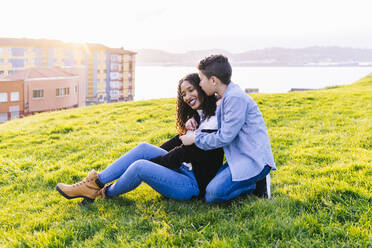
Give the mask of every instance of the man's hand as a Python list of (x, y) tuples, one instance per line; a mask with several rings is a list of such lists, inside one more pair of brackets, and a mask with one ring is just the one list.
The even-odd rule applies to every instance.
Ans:
[(192, 118), (186, 121), (185, 126), (187, 130), (189, 130), (193, 131), (197, 129), (198, 124), (196, 120), (195, 120), (193, 116)]
[(194, 143), (195, 139), (195, 133), (193, 132), (190, 132), (186, 133), (186, 134), (179, 137), (183, 144), (184, 145), (189, 146), (187, 145), (192, 145)]

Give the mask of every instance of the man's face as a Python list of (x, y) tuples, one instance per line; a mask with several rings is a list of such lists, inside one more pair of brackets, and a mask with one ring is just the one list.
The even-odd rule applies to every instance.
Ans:
[(206, 75), (204, 75), (202, 71), (199, 70), (200, 84), (199, 84), (203, 91), (209, 96), (214, 95), (212, 94), (216, 93), (215, 86), (213, 79), (213, 75), (212, 77), (208, 79)]

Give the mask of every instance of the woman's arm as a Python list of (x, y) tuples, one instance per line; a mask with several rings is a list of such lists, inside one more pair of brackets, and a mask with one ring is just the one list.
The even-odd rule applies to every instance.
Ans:
[[(189, 163), (190, 162), (196, 158), (204, 156), (198, 155), (203, 153), (204, 151), (199, 149), (194, 145), (187, 146), (181, 145), (176, 147), (175, 147), (170, 151), (166, 154), (161, 156), (156, 157), (150, 160), (151, 161), (158, 164), (162, 165), (168, 168), (175, 169), (179, 168), (183, 162)], [(202, 130), (202, 132), (208, 133), (212, 133), (218, 130)], [(176, 142), (181, 142), (178, 138), (178, 141)], [(172, 140), (172, 139), (168, 141), (168, 142)]]
[(179, 140), (179, 135), (177, 135), (175, 136), (164, 143), (159, 147), (169, 152), (171, 150), (174, 148), (179, 146), (183, 144), (182, 143), (180, 139)]
[(182, 145), (174, 148), (166, 154), (161, 156), (156, 157), (150, 160), (151, 161), (158, 164), (171, 169), (175, 169), (179, 168), (182, 164), (184, 162), (189, 162), (186, 155), (187, 151), (187, 147), (186, 147)]

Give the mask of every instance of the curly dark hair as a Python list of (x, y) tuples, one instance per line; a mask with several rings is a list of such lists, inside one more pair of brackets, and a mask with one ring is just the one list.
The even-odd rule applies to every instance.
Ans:
[(222, 55), (209, 55), (211, 56), (205, 58), (200, 61), (197, 67), (208, 79), (212, 76), (214, 76), (218, 78), (222, 83), (226, 84), (226, 85), (230, 83), (232, 73), (232, 69), (227, 57), (226, 57)]
[(181, 91), (181, 84), (186, 81), (193, 85), (196, 89), (202, 106), (203, 118), (207, 119), (212, 116), (215, 115), (217, 98), (213, 95), (208, 97), (199, 85), (200, 79), (197, 73), (193, 73), (187, 75), (179, 81), (178, 85), (177, 96), (177, 121), (176, 126), (179, 134), (185, 134), (187, 130), (186, 129), (185, 124), (187, 120), (193, 117), (199, 124), (201, 120), (196, 110), (192, 109), (183, 99)]

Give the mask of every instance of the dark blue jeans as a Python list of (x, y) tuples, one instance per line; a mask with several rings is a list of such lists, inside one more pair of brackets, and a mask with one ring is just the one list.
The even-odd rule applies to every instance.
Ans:
[(232, 177), (231, 172), (227, 163), (225, 163), (220, 169), (215, 177), (211, 181), (207, 186), (206, 191), (205, 198), (206, 202), (211, 203), (218, 203), (230, 200), (244, 194), (250, 194), (255, 190), (256, 186), (256, 182), (262, 179), (267, 176), (270, 172), (270, 166), (265, 166), (263, 170), (257, 175), (253, 177), (246, 180), (240, 181), (232, 181)]
[(106, 192), (107, 197), (114, 196), (126, 193), (134, 189), (139, 186), (141, 182), (145, 182), (155, 190), (166, 197), (178, 200), (186, 200), (199, 195), (199, 189), (193, 171), (188, 170), (186, 166), (182, 165), (179, 169), (175, 170), (170, 169), (147, 160), (167, 153), (167, 151), (153, 145), (145, 143), (141, 143), (98, 174), (99, 180), (104, 184), (111, 182), (118, 179), (114, 184), (109, 187)]

